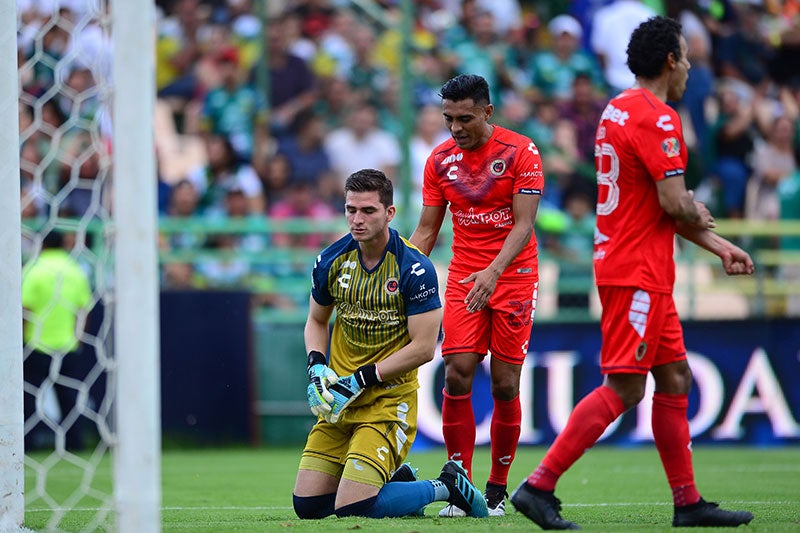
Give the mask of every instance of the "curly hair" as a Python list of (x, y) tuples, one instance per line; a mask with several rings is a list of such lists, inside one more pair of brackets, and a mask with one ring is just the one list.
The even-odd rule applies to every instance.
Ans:
[(635, 76), (653, 80), (659, 76), (670, 52), (673, 53), (676, 60), (682, 59), (680, 44), (681, 28), (680, 23), (673, 19), (661, 16), (657, 16), (649, 19), (638, 26), (632, 34), (627, 49), (627, 65)]

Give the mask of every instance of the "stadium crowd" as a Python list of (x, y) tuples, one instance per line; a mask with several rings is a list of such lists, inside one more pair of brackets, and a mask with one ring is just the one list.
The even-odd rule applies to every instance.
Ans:
[[(556, 2), (513, 0), (426, 0), (415, 2), (410, 80), (415, 123), (409, 146), (415, 210), (421, 202), (422, 165), (433, 147), (446, 138), (437, 89), (454, 74), (475, 73), (487, 78), (498, 112), (493, 121), (531, 137), (541, 149), (547, 183), (537, 229), (545, 250), (574, 267), (566, 271), (580, 277), (591, 255), (594, 199), (594, 133), (607, 100), (634, 82), (625, 62), (625, 46), (632, 28), (657, 13), (681, 21), (692, 67), (685, 97), (677, 104), (691, 153), (687, 183), (718, 217), (773, 221), (800, 218), (800, 8), (798, 0), (712, 0), (690, 1), (586, 0)], [(200, 217), (221, 221), (239, 219), (262, 221), (308, 217), (319, 227), (332, 224), (341, 211), (343, 179), (358, 168), (380, 168), (398, 185), (403, 151), (401, 147), (403, 118), (399, 112), (401, 19), (400, 1), (290, 0), (157, 0), (156, 70), (157, 96), (155, 131), (160, 214), (165, 217)], [(112, 77), (108, 11), (87, 0), (17, 0), (19, 15), (21, 178), (23, 217), (34, 219), (56, 206), (61, 216), (101, 216), (110, 179), (108, 93)], [(160, 243), (164, 253), (207, 248), (230, 250), (230, 255), (164, 263), (163, 286), (182, 288), (251, 286), (267, 295), (282, 276), (307, 275), (307, 264), (279, 268), (250, 261), (242, 256), (276, 247), (304, 247), (314, 252), (333, 238), (325, 233), (303, 236), (251, 233), (214, 234), (165, 232)], [(270, 296), (264, 303), (288, 307), (299, 303)]]

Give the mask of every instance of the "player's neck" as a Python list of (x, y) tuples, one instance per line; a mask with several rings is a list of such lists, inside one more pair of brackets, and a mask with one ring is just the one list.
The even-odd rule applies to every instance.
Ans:
[(389, 240), (389, 232), (382, 233), (369, 241), (362, 241), (359, 243), (360, 253), (360, 257), (363, 265), (369, 270), (371, 270), (381, 262)]
[(646, 79), (637, 77), (633, 88), (642, 88), (646, 89), (652, 93), (663, 102), (666, 102), (667, 98), (667, 89), (668, 89), (666, 81), (660, 78), (656, 79)]

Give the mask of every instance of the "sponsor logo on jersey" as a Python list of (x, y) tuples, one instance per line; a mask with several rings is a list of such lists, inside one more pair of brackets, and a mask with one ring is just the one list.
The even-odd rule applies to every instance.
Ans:
[(460, 152), (456, 154), (452, 154), (448, 156), (443, 160), (441, 164), (443, 165), (447, 165), (455, 162), (460, 161), (463, 159), (463, 153)]
[(387, 280), (385, 284), (385, 292), (389, 295), (393, 295), (397, 293), (399, 288), (399, 284), (396, 278), (392, 277)]
[(673, 137), (662, 140), (662, 151), (669, 157), (675, 157), (680, 155), (680, 144), (677, 138)]
[(659, 116), (656, 126), (664, 131), (673, 131), (675, 128), (675, 126), (669, 122), (671, 122), (671, 115), (666, 114)]
[(414, 301), (427, 299), (430, 296), (434, 295), (437, 291), (436, 287), (427, 288), (425, 284), (421, 284), (416, 293), (409, 298), (410, 301)]
[(684, 175), (684, 170), (682, 169), (672, 169), (674, 170), (665, 171), (664, 176), (666, 178), (682, 175)]
[(517, 190), (518, 195), (519, 194), (541, 195), (542, 193), (541, 189), (535, 188), (521, 188)]
[(504, 208), (486, 213), (476, 213), (473, 207), (466, 213), (460, 210), (453, 213), (453, 217), (457, 223), (464, 226), (468, 226), (474, 224), (481, 224), (492, 225), (496, 227), (502, 227), (513, 223), (513, 218), (511, 208)]
[(389, 325), (396, 325), (400, 323), (398, 310), (394, 309), (375, 310), (371, 309), (365, 309), (360, 302), (351, 303), (347, 302), (340, 302), (337, 306), (337, 314), (341, 317), (347, 319), (355, 319), (381, 323)]
[(607, 120), (613, 123), (616, 123), (620, 126), (625, 126), (627, 121), (630, 117), (629, 113), (620, 109), (616, 108), (611, 104), (608, 104), (603, 112), (601, 117), (601, 121)]
[(507, 166), (505, 161), (501, 159), (497, 159), (492, 162), (490, 166), (490, 171), (496, 176), (502, 175), (505, 171)]

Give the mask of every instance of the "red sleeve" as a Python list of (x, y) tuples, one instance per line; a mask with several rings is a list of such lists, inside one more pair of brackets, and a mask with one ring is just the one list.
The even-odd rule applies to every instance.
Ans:
[(545, 183), (542, 162), (538, 149), (533, 142), (528, 139), (524, 139), (528, 144), (518, 144), (518, 155), (515, 162), (514, 185), (514, 194), (522, 193), (542, 195)]
[(423, 185), (422, 190), (423, 205), (428, 206), (446, 206), (447, 202), (444, 197), (441, 189), (439, 185), (439, 177), (435, 171), (435, 165), (433, 153), (431, 154), (426, 161), (424, 169)]
[(649, 114), (636, 130), (634, 143), (640, 159), (645, 166), (649, 174), (656, 181), (673, 176), (685, 174), (686, 162), (688, 156), (682, 133), (682, 127), (680, 119), (676, 112), (666, 106), (655, 113)]

